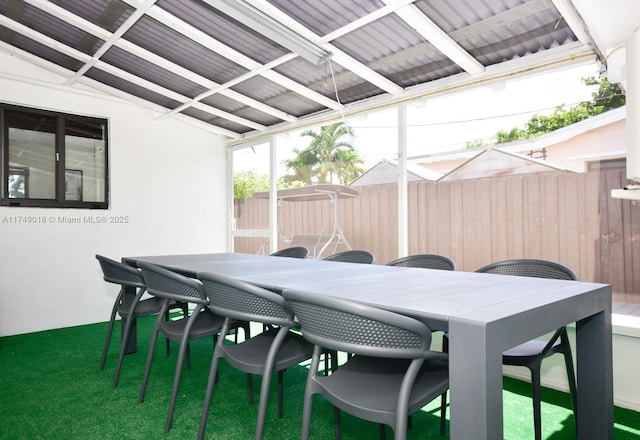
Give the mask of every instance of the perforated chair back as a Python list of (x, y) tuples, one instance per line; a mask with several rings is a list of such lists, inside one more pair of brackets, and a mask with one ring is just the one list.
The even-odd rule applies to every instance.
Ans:
[(154, 297), (162, 299), (165, 303), (165, 309), (171, 301), (194, 305), (190, 315), (186, 315), (179, 319), (167, 321), (157, 320), (155, 326), (147, 357), (147, 362), (138, 401), (142, 403), (145, 397), (158, 335), (161, 331), (168, 339), (180, 342), (167, 418), (165, 424), (165, 432), (170, 432), (173, 416), (175, 409), (185, 356), (187, 360), (187, 368), (190, 370), (189, 341), (213, 336), (214, 344), (223, 326), (224, 318), (213, 313), (207, 308), (208, 302), (201, 283), (197, 280), (147, 262), (138, 262), (141, 270), (149, 292)]
[(445, 270), (456, 270), (455, 262), (449, 258), (441, 255), (433, 254), (417, 254), (400, 258), (387, 263), (388, 266), (407, 267), (432, 269)]
[[(225, 323), (213, 354), (209, 375), (198, 436), (199, 440), (204, 439), (213, 391), (217, 382), (219, 358), (226, 358), (229, 364), (248, 375), (249, 403), (253, 402), (252, 374), (262, 375), (262, 380), (255, 438), (260, 440), (264, 431), (272, 372), (278, 372), (278, 417), (281, 418), (283, 413), (283, 372), (288, 368), (310, 358), (314, 347), (302, 338), (299, 333), (289, 330), (299, 327), (291, 308), (281, 295), (248, 283), (212, 273), (199, 273), (198, 277), (201, 281), (211, 309), (214, 313), (225, 317)], [(236, 344), (224, 344), (223, 339), (227, 335), (230, 320), (260, 322), (265, 330), (257, 335)]]
[(142, 272), (149, 293), (157, 297), (178, 302), (189, 302), (201, 305), (207, 305), (206, 296), (199, 281), (184, 276), (177, 273), (150, 263), (140, 261), (139, 266)]
[(140, 270), (117, 261), (108, 258), (101, 255), (95, 255), (95, 257), (99, 263), (103, 273), (103, 277), (105, 281), (123, 286), (140, 288), (144, 289), (146, 286)]
[(305, 247), (299, 246), (295, 246), (293, 247), (285, 248), (270, 254), (272, 256), (298, 258), (304, 259), (308, 257), (309, 253), (309, 249)]
[[(130, 335), (137, 335), (133, 331), (135, 318), (139, 316), (146, 316), (161, 312), (162, 305), (160, 301), (153, 298), (141, 300), (146, 290), (146, 286), (142, 274), (139, 269), (124, 264), (101, 255), (95, 255), (103, 273), (103, 279), (107, 282), (118, 285), (120, 289), (112, 308), (99, 368), (103, 370), (105, 366), (117, 314), (121, 315), (121, 331), (122, 335), (119, 354), (114, 375), (112, 386), (117, 387), (125, 353), (129, 351)], [(131, 343), (135, 344), (136, 340), (132, 339)]]
[(340, 298), (317, 295), (312, 293), (294, 290), (284, 290), (283, 295), (290, 304), (299, 322), (304, 337), (312, 343), (329, 349), (368, 356), (392, 358), (421, 358), (429, 349), (431, 341), (431, 331), (427, 325), (412, 318)]
[(290, 305), (278, 294), (248, 283), (213, 273), (199, 273), (198, 278), (202, 282), (203, 290), (208, 300), (209, 306), (216, 314), (238, 320), (261, 322), (267, 324), (293, 327), (297, 326)]
[(516, 259), (497, 262), (484, 266), (476, 270), (476, 272), (483, 273), (489, 273), (505, 275), (534, 277), (551, 279), (578, 280), (576, 274), (569, 268), (551, 261), (534, 259)]
[(375, 258), (374, 254), (368, 251), (362, 250), (349, 250), (347, 251), (339, 252), (323, 258), (323, 260), (330, 261), (347, 262), (351, 263), (372, 264), (375, 262)]
[[(366, 420), (380, 424), (380, 433), (384, 434), (384, 424), (392, 427), (395, 439), (405, 440), (409, 416), (448, 390), (448, 372), (447, 355), (430, 351), (431, 331), (426, 324), (413, 318), (345, 299), (295, 290), (285, 290), (282, 295), (290, 303), (301, 326), (303, 337), (315, 346), (306, 384), (301, 439), (308, 440), (310, 433), (314, 394), (322, 394), (334, 407), (336, 438), (340, 438), (340, 410)], [(328, 376), (320, 375), (318, 370), (321, 350), (328, 350), (349, 352), (346, 362)], [(441, 434), (444, 434), (446, 401), (441, 409)]]

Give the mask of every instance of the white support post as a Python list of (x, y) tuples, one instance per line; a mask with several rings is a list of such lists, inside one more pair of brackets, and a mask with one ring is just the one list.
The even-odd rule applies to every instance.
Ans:
[(398, 189), (398, 259), (408, 255), (408, 204), (407, 153), (407, 105), (403, 104), (398, 107)]
[(270, 139), (270, 185), (269, 208), (269, 231), (270, 253), (277, 251), (278, 243), (278, 210), (277, 187), (277, 135), (272, 135)]

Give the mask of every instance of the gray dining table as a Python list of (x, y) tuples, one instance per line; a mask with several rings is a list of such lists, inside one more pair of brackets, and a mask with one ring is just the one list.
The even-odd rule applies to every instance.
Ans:
[(249, 282), (276, 291), (292, 288), (354, 300), (414, 317), (425, 322), (434, 330), (448, 331), (450, 339), (449, 365), (450, 373), (450, 438), (460, 440), (503, 439), (502, 354), (505, 350), (531, 339), (544, 335), (564, 325), (575, 323), (578, 394), (578, 438), (582, 440), (614, 439), (611, 312), (611, 286), (605, 284), (520, 277), (457, 271), (446, 271), (287, 258), (235, 253), (126, 257), (122, 260), (132, 265), (145, 261), (157, 264), (191, 277), (201, 272), (210, 272)]

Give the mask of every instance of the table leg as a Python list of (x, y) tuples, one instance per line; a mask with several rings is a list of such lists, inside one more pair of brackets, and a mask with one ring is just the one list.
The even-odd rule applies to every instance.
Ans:
[(612, 339), (611, 326), (611, 313), (610, 304), (608, 309), (577, 322), (576, 327), (577, 374), (578, 404), (577, 414), (578, 422), (578, 439), (584, 439), (605, 440), (614, 438), (613, 407)]
[(450, 322), (449, 331), (450, 342), (449, 359), (451, 407), (450, 412), (450, 439), (466, 440), (471, 439), (478, 440), (503, 439), (502, 402), (502, 349), (494, 342), (496, 338), (492, 336), (487, 327), (460, 322)]
[[(127, 341), (125, 345), (125, 354), (131, 354), (137, 352), (137, 319), (133, 317), (131, 325), (129, 336)], [(135, 298), (136, 293), (136, 289), (132, 287), (127, 287), (125, 291), (125, 295), (131, 295)], [(124, 320), (121, 323), (121, 338), (124, 338), (125, 323)]]

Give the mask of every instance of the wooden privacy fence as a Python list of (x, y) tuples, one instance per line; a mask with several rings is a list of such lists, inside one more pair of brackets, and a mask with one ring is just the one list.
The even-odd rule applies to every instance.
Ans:
[[(572, 268), (582, 281), (607, 283), (612, 285), (615, 301), (640, 303), (640, 272), (635, 270), (640, 262), (640, 209), (636, 201), (614, 199), (610, 197), (611, 189), (618, 189), (627, 184), (624, 167), (583, 173), (553, 172), (442, 182), (410, 182), (408, 193), (408, 222), (409, 254), (434, 253), (448, 256), (456, 262), (459, 270), (472, 271), (488, 263), (511, 258), (537, 258), (555, 261)], [(378, 265), (397, 258), (398, 198), (396, 184), (359, 187), (360, 198), (341, 200), (340, 221), (347, 240), (354, 249), (365, 249), (374, 252)], [(309, 202), (281, 203), (278, 218), (281, 241), (279, 247), (286, 247), (286, 240), (297, 234), (319, 234), (323, 228), (332, 228), (329, 202)], [(264, 200), (236, 201), (237, 229), (268, 228), (268, 203)], [(235, 251), (254, 253), (268, 249), (264, 239), (236, 238)]]

